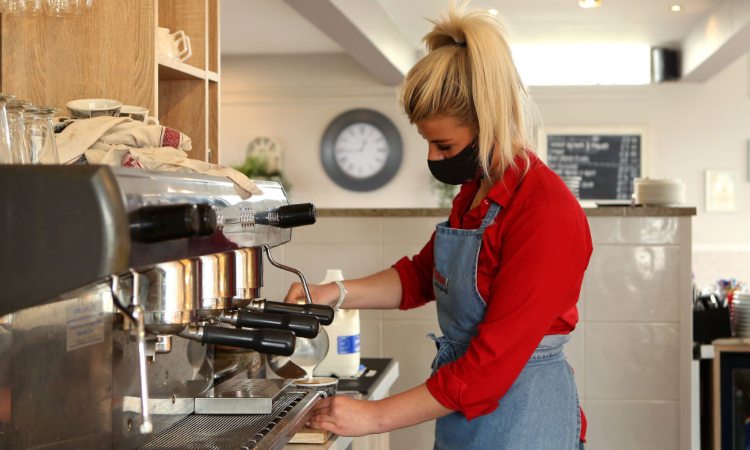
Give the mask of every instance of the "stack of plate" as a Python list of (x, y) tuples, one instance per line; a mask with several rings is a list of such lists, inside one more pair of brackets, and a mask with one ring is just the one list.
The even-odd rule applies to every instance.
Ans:
[(577, 199), (580, 199), (580, 192), (581, 176), (562, 176), (561, 178), (565, 184), (570, 190)]
[(685, 185), (680, 179), (660, 179), (636, 178), (634, 181), (634, 196), (637, 204), (652, 206), (670, 206), (679, 205), (685, 203)]
[(746, 338), (750, 337), (750, 293), (735, 293), (732, 303), (733, 315), (736, 336)]

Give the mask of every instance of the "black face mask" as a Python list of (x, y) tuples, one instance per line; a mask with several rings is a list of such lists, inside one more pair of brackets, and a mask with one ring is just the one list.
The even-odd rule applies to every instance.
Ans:
[(441, 160), (428, 160), (428, 167), (432, 174), (437, 180), (447, 184), (458, 185), (480, 178), (482, 174), (478, 156), (478, 147), (474, 141), (453, 157)]

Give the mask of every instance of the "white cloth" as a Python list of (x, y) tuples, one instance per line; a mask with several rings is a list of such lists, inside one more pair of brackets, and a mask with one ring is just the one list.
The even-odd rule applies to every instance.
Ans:
[(242, 173), (231, 168), (188, 158), (185, 152), (191, 149), (191, 138), (173, 129), (159, 125), (149, 125), (127, 118), (103, 116), (89, 119), (78, 120), (67, 127), (57, 136), (56, 140), (61, 163), (66, 164), (76, 162), (82, 154), (90, 164), (135, 167), (153, 170), (193, 172), (226, 177), (234, 182), (243, 198), (263, 194), (259, 187)]

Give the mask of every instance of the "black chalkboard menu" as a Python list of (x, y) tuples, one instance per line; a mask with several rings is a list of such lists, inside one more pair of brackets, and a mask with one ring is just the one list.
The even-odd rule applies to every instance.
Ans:
[(564, 134), (551, 133), (546, 135), (547, 162), (550, 168), (562, 177), (581, 176), (580, 198), (586, 200), (630, 200), (632, 196), (634, 179), (641, 176), (642, 146), (642, 135), (637, 133), (625, 134), (592, 134), (576, 133)]

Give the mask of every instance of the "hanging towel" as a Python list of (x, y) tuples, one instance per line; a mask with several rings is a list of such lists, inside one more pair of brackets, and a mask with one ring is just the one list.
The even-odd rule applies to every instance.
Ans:
[(56, 138), (60, 161), (64, 164), (76, 163), (84, 155), (89, 164), (100, 164), (141, 168), (155, 170), (193, 172), (226, 177), (233, 181), (238, 188), (238, 194), (245, 198), (263, 193), (249, 178), (234, 169), (188, 158), (185, 152), (191, 150), (191, 139), (179, 131), (165, 126), (148, 124), (128, 118), (102, 116), (94, 118), (77, 120), (65, 128)]

